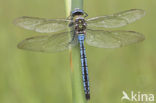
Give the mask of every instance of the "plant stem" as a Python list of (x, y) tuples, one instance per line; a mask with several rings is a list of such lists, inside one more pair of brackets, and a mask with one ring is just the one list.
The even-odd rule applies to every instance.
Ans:
[[(69, 50), (70, 54), (70, 64), (71, 70), (72, 86), (72, 95), (73, 103), (85, 103), (87, 102), (85, 98), (83, 87), (82, 77), (81, 70), (80, 54), (80, 49), (78, 44), (76, 47), (72, 48)], [(71, 11), (72, 11), (76, 8), (83, 9), (83, 0), (65, 0), (66, 6), (66, 17), (68, 17), (69, 16)]]

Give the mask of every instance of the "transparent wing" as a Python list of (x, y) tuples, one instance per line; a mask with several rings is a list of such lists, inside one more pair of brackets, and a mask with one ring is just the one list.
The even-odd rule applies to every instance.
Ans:
[(17, 18), (14, 22), (14, 24), (18, 26), (29, 30), (33, 30), (37, 32), (45, 33), (49, 33), (61, 31), (66, 30), (67, 32), (68, 24), (69, 21), (64, 19), (47, 19), (35, 17), (28, 17), (24, 16), (24, 17)]
[(133, 31), (111, 31), (95, 30), (87, 30), (86, 39), (86, 43), (89, 45), (101, 48), (116, 48), (124, 46), (135, 43), (139, 42), (144, 40), (144, 36), (141, 34), (137, 32)]
[(41, 36), (31, 37), (24, 40), (18, 44), (18, 48), (28, 50), (34, 51), (45, 52), (57, 52), (65, 50), (69, 48), (69, 46), (74, 46), (78, 43), (74, 41), (71, 42), (71, 39), (69, 39), (68, 32), (66, 32), (62, 33), (53, 35), (50, 34)]
[(114, 28), (124, 26), (135, 21), (139, 19), (145, 15), (145, 11), (144, 10), (136, 9), (133, 9), (129, 10), (117, 13), (112, 15), (104, 16), (95, 17), (87, 20), (88, 28), (94, 28), (94, 29), (99, 27), (110, 28)]

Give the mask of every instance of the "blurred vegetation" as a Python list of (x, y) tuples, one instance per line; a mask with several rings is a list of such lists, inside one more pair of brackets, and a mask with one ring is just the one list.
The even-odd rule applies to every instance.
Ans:
[[(25, 38), (37, 34), (31, 31), (24, 30), (17, 27), (12, 24), (13, 20), (18, 17), (24, 16), (28, 16), (50, 18), (65, 18), (65, 11), (64, 0), (0, 0), (0, 103), (72, 103), (71, 84), (69, 62), (69, 55), (68, 51), (57, 53), (52, 54), (31, 52), (29, 51), (24, 51), (17, 49), (16, 44)], [(90, 81), (91, 87), (91, 99), (90, 103), (121, 103), (122, 91), (124, 90), (128, 92), (132, 91), (146, 93), (151, 93), (156, 94), (156, 85), (155, 81), (156, 75), (156, 45), (155, 47), (156, 39), (155, 30), (156, 26), (155, 22), (156, 14), (155, 10), (156, 8), (156, 0), (95, 0), (84, 0), (84, 9), (89, 15), (91, 17), (110, 14), (134, 8), (144, 9), (147, 13), (145, 17), (138, 21), (125, 27), (119, 28), (121, 30), (134, 30), (143, 33), (147, 39), (141, 43), (128, 46), (123, 48), (113, 49), (101, 49), (93, 47), (86, 45), (86, 50), (88, 58), (89, 72)]]

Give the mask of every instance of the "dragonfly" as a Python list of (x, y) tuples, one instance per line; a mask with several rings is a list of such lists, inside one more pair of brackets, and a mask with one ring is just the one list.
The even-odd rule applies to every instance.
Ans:
[(25, 16), (17, 18), (14, 22), (14, 24), (25, 29), (34, 31), (42, 34), (44, 35), (30, 37), (26, 39), (19, 43), (17, 47), (21, 49), (40, 52), (58, 52), (66, 50), (77, 45), (79, 45), (80, 51), (82, 78), (85, 96), (87, 101), (88, 100), (90, 99), (90, 92), (89, 83), (88, 70), (86, 53), (84, 45), (84, 40), (88, 45), (101, 48), (117, 48), (125, 46), (131, 44), (143, 41), (146, 38), (141, 33), (133, 31), (115, 30), (105, 30), (103, 29), (112, 28), (116, 28), (124, 26), (128, 24), (132, 23), (141, 18), (145, 15), (145, 11), (140, 9), (134, 9), (128, 10), (110, 15), (100, 16), (87, 19), (85, 18), (89, 15), (81, 9), (77, 8), (76, 9), (72, 11), (68, 19), (49, 19), (34, 17), (29, 17)]

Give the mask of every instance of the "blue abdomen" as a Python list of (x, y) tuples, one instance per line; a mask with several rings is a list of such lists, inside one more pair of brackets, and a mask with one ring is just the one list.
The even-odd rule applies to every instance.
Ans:
[(83, 34), (79, 34), (78, 37), (78, 39), (80, 47), (80, 51), (81, 63), (82, 77), (84, 90), (86, 98), (88, 101), (90, 98), (90, 91), (89, 84), (88, 71), (87, 60), (86, 53), (85, 49), (84, 44), (85, 35)]

